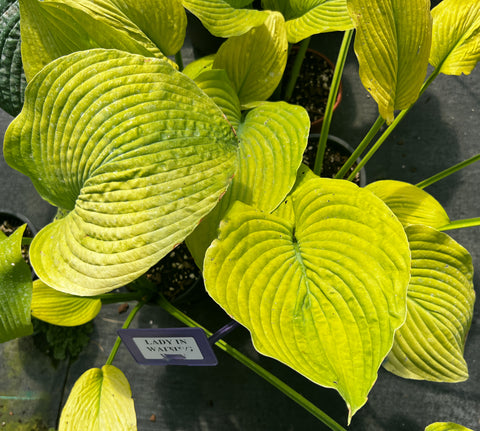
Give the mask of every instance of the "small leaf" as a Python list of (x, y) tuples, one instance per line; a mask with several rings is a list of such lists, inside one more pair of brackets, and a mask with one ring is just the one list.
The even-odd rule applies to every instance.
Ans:
[(16, 230), (13, 234), (8, 237), (0, 230), (0, 343), (19, 337), (30, 335), (33, 331), (31, 320), (30, 308), (32, 293), (32, 289), (31, 272), (30, 268), (24, 260), (21, 253), (21, 243), (26, 224)]
[(234, 204), (221, 223), (218, 237), (207, 250), (204, 266), (204, 277), (207, 291), (231, 316), (251, 331), (255, 347), (261, 353), (276, 358), (318, 384), (336, 389), (347, 402), (350, 418), (366, 401), (367, 395), (376, 379), (378, 369), (392, 345), (394, 332), (404, 322), (406, 310), (406, 294), (410, 269), (410, 254), (404, 229), (393, 214), (382, 201), (367, 190), (359, 188), (346, 180), (334, 180), (316, 177), (305, 181), (287, 197), (293, 209), (294, 221), (267, 214), (239, 202)]
[(212, 69), (214, 60), (216, 54), (212, 54), (198, 59), (190, 63), (184, 68), (183, 73), (188, 76), (192, 79), (194, 79), (203, 72)]
[(478, 0), (443, 0), (432, 10), (433, 24), (433, 30), (432, 49), (430, 55), (430, 63), (435, 67), (440, 67), (440, 72), (445, 74), (456, 75), (463, 73), (468, 75), (473, 70), (480, 58), (480, 9)]
[(267, 100), (277, 87), (282, 77), (286, 65), (288, 44), (286, 34), (285, 22), (281, 14), (272, 12), (261, 26), (254, 28), (244, 35), (230, 38), (222, 44), (215, 57), (213, 68), (220, 69), (225, 69), (236, 90), (242, 106), (252, 102)]
[(45, 200), (67, 211), (67, 215), (42, 229), (33, 241), (30, 250), (32, 264), (38, 276), (48, 285), (63, 292), (82, 296), (97, 295), (127, 284), (145, 272), (193, 231), (201, 219), (213, 209), (228, 186), (236, 168), (237, 140), (230, 125), (214, 102), (188, 78), (175, 70), (165, 61), (112, 50), (100, 49), (75, 53), (55, 60), (36, 75), (27, 88), (25, 106), (21, 113), (10, 125), (5, 135), (4, 156), (10, 165), (30, 177), (37, 190)]
[(470, 429), (458, 424), (450, 422), (438, 422), (430, 425), (425, 428), (425, 431), (474, 431)]
[(17, 116), (23, 105), (23, 101), (26, 82), (21, 59), (20, 36), (20, 16), (18, 0), (2, 0), (0, 3), (0, 100), (0, 107), (12, 116)]
[(76, 382), (62, 411), (59, 426), (59, 431), (97, 430), (108, 431), (133, 431), (137, 429), (136, 422), (136, 416), (130, 386), (123, 373), (117, 367), (106, 365), (101, 368), (94, 368), (86, 371)]
[(467, 251), (446, 234), (426, 226), (413, 225), (406, 228), (412, 255), (412, 274), (407, 295), (407, 318), (405, 323), (396, 333), (394, 345), (384, 364), (385, 369), (406, 378), (446, 382), (458, 382), (468, 379), (468, 371), (463, 355), (465, 340), (472, 321), (475, 293), (473, 287), (473, 267), (471, 257)]
[(183, 6), (193, 14), (199, 18), (202, 23), (211, 34), (218, 37), (228, 38), (241, 35), (253, 28), (262, 25), (265, 20), (268, 16), (268, 12), (251, 9), (241, 9), (240, 6), (247, 2), (236, 2), (224, 0), (183, 0)]
[(389, 123), (394, 120), (394, 110), (407, 108), (417, 100), (422, 85), (426, 74), (431, 43), (431, 31), (430, 0), (347, 0), (351, 17), (356, 27), (355, 50), (360, 66), (360, 77), (363, 84), (378, 104), (380, 115)]
[(84, 297), (79, 297), (63, 293), (48, 286), (40, 280), (35, 280), (33, 284), (32, 309), (32, 315), (36, 318), (54, 325), (63, 326), (77, 326), (82, 325), (94, 319), (101, 309), (101, 300)]
[(386, 203), (399, 219), (404, 226), (411, 224), (421, 224), (436, 228), (442, 227), (450, 223), (449, 218), (444, 209), (436, 199), (422, 189), (408, 183), (391, 180), (382, 180), (367, 185), (368, 189), (375, 194)]

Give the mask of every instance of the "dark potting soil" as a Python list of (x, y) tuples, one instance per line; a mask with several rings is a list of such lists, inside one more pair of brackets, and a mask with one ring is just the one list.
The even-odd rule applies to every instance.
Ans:
[[(289, 103), (296, 104), (302, 106), (307, 110), (311, 122), (321, 119), (324, 115), (334, 71), (328, 62), (323, 58), (316, 55), (308, 50), (305, 55), (299, 75)], [(284, 83), (289, 81), (293, 64), (298, 50), (291, 50), (286, 64)]]

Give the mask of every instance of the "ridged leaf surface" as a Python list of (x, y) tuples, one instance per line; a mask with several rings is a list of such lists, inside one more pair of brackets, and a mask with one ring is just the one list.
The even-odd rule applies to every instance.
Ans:
[(344, 180), (331, 180), (316, 177), (302, 182), (281, 205), (290, 205), (294, 219), (269, 215), (237, 201), (221, 223), (219, 237), (207, 250), (204, 266), (204, 275), (207, 291), (231, 316), (250, 330), (257, 351), (281, 361), (318, 384), (336, 389), (347, 403), (351, 417), (366, 401), (368, 393), (376, 379), (378, 369), (392, 346), (394, 332), (404, 322), (406, 311), (406, 292), (409, 279), (410, 255), (404, 229), (386, 205), (370, 192)]
[(426, 74), (431, 43), (431, 29), (430, 0), (347, 0), (349, 11), (356, 28), (355, 50), (359, 63), (361, 80), (363, 84), (378, 104), (380, 115), (389, 122), (393, 121), (394, 110), (408, 108), (417, 99)]
[(3, 154), (10, 165), (29, 176), (42, 197), (56, 206), (69, 211), (67, 215), (44, 228), (35, 238), (31, 247), (31, 260), (37, 274), (47, 285), (62, 291), (79, 295), (96, 295), (126, 284), (142, 274), (185, 238), (214, 206), (227, 187), (235, 171), (237, 148), (237, 140), (231, 127), (218, 107), (189, 79), (175, 70), (165, 61), (112, 50), (99, 49), (72, 54), (52, 62), (38, 74), (27, 88), (25, 108), (7, 129)]
[(87, 371), (78, 379), (73, 388), (62, 411), (59, 424), (59, 431), (76, 431), (80, 430), (97, 431), (133, 431), (137, 429), (135, 411), (130, 386), (122, 371), (111, 365), (106, 365), (101, 368), (93, 368)]
[(463, 357), (464, 344), (472, 319), (475, 294), (473, 287), (473, 267), (471, 257), (467, 251), (446, 234), (426, 226), (413, 225), (406, 228), (412, 255), (412, 275), (407, 296), (407, 318), (405, 323), (396, 333), (394, 345), (384, 364), (385, 369), (406, 378), (448, 382), (465, 381), (468, 377), (467, 365)]
[(432, 10), (433, 24), (433, 33), (432, 48), (430, 56), (430, 63), (436, 67), (440, 67), (440, 71), (445, 74), (458, 75), (463, 74), (470, 74), (480, 59), (480, 5), (478, 0), (443, 0)]

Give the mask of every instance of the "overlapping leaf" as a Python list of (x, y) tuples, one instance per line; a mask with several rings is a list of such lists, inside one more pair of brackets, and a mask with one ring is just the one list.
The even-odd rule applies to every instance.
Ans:
[(382, 199), (390, 208), (404, 225), (415, 224), (421, 224), (436, 228), (439, 228), (446, 225), (450, 222), (449, 218), (444, 209), (436, 199), (423, 190), (411, 184), (399, 181), (389, 180), (382, 180), (367, 185), (368, 189)]
[(97, 430), (108, 431), (133, 431), (137, 429), (135, 411), (130, 386), (124, 374), (117, 368), (111, 365), (106, 365), (101, 368), (93, 368), (84, 373), (76, 382), (69, 396), (61, 415), (59, 426), (59, 431)]
[(287, 60), (287, 54), (288, 44), (284, 19), (280, 13), (270, 13), (262, 25), (254, 28), (244, 35), (230, 38), (222, 44), (214, 59), (213, 68), (225, 69), (236, 90), (242, 106), (253, 102), (267, 100), (272, 94), (278, 85), (283, 75)]
[(141, 2), (134, 0), (51, 0), (47, 1), (31, 0), (20, 0), (20, 9), (22, 17), (22, 56), (26, 75), (28, 81), (44, 66), (56, 58), (76, 51), (94, 48), (113, 48), (147, 56), (163, 58), (176, 52), (181, 48), (185, 37), (186, 21), (185, 11), (178, 0), (159, 1), (155, 0), (145, 0)]
[(318, 384), (337, 389), (347, 403), (351, 417), (366, 401), (366, 397), (376, 378), (378, 369), (392, 345), (394, 332), (404, 322), (406, 310), (406, 292), (409, 279), (410, 256), (404, 228), (384, 203), (370, 192), (344, 180), (313, 178), (302, 182), (282, 205), (290, 205), (294, 220), (267, 214), (237, 202), (221, 223), (219, 237), (207, 250), (204, 266), (204, 277), (208, 292), (228, 313), (251, 331), (255, 346), (262, 353), (282, 361)]
[(407, 321), (396, 333), (394, 345), (384, 364), (386, 369), (402, 377), (447, 382), (458, 382), (468, 378), (468, 369), (463, 356), (464, 344), (472, 319), (475, 294), (473, 287), (473, 267), (471, 257), (467, 251), (447, 235), (432, 228), (420, 225), (411, 225), (406, 228), (412, 255), (412, 274), (407, 297)]
[(426, 74), (431, 43), (431, 27), (430, 0), (347, 0), (349, 11), (356, 28), (355, 50), (360, 66), (360, 77), (363, 84), (378, 104), (380, 115), (389, 122), (393, 121), (394, 110), (408, 108), (417, 99)]
[(209, 31), (212, 34), (219, 37), (228, 38), (241, 35), (253, 28), (261, 25), (268, 16), (268, 12), (251, 9), (241, 9), (242, 6), (251, 2), (245, 2), (222, 0), (182, 0), (184, 7), (200, 19), (202, 23)]
[(85, 297), (79, 297), (67, 294), (51, 288), (40, 280), (33, 281), (33, 290), (31, 312), (34, 317), (54, 325), (63, 326), (77, 326), (82, 325), (94, 319), (101, 309), (101, 300)]
[(430, 63), (436, 67), (440, 67), (440, 72), (447, 74), (460, 75), (461, 73), (468, 74), (473, 70), (480, 58), (480, 5), (478, 0), (465, 0), (461, 1), (453, 0), (443, 0), (432, 10), (433, 24), (433, 33), (432, 48), (430, 56)]
[(15, 117), (20, 111), (22, 107), (26, 81), (22, 65), (20, 43), (20, 18), (18, 0), (0, 0), (0, 104), (0, 108)]
[(450, 422), (438, 422), (430, 425), (425, 428), (425, 431), (474, 431), (470, 429), (458, 424)]
[(237, 148), (237, 138), (220, 110), (191, 80), (175, 70), (165, 61), (112, 50), (99, 49), (72, 54), (52, 62), (37, 75), (27, 88), (25, 108), (8, 128), (5, 139), (4, 155), (9, 165), (28, 175), (41, 195), (51, 203), (70, 212), (63, 218), (47, 226), (35, 237), (30, 250), (32, 263), (38, 276), (48, 285), (63, 292), (81, 295), (93, 295), (108, 291), (128, 283), (143, 273), (185, 238), (214, 206), (227, 187), (235, 171)]
[(26, 225), (18, 229), (9, 237), (0, 231), (0, 342), (4, 342), (19, 337), (31, 334), (34, 331), (31, 323), (30, 307), (32, 296), (32, 291), (31, 272), (29, 267), (23, 259), (21, 252), (21, 241)]
[(239, 167), (231, 186), (219, 204), (202, 222), (187, 240), (188, 246), (197, 263), (201, 268), (205, 251), (212, 241), (216, 238), (218, 225), (225, 214), (234, 202), (238, 200), (262, 210), (268, 213), (275, 209), (290, 191), (296, 180), (296, 174), (302, 160), (302, 156), (307, 144), (310, 121), (308, 115), (303, 108), (283, 102), (266, 102), (249, 112), (243, 122), (239, 124), (237, 131), (239, 142)]

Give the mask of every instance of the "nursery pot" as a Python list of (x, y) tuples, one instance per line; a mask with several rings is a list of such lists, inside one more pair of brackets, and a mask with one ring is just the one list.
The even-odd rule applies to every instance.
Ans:
[[(354, 149), (345, 141), (333, 135), (328, 135), (327, 145), (324, 158), (324, 164), (321, 176), (326, 177), (333, 178), (354, 151)], [(313, 170), (318, 142), (320, 134), (316, 133), (310, 133), (307, 148), (304, 154), (304, 162)], [(364, 166), (359, 172), (354, 180), (355, 183), (361, 187), (365, 186), (367, 182), (367, 178)], [(362, 160), (358, 158), (356, 163), (351, 170)]]
[[(291, 97), (289, 103), (296, 104), (304, 107), (307, 111), (310, 117), (312, 133), (319, 133), (321, 129), (324, 117), (325, 110), (335, 67), (331, 60), (321, 53), (312, 49), (307, 49), (297, 81)], [(293, 46), (290, 52), (285, 73), (285, 82), (288, 82), (290, 71), (299, 48), (297, 46)], [(340, 82), (339, 90), (337, 96), (333, 109), (335, 110), (340, 103), (342, 98), (342, 83)]]
[(31, 231), (25, 236), (34, 236), (37, 232), (37, 230), (30, 220), (23, 215), (9, 210), (0, 209), (0, 225), (3, 231), (8, 235), (16, 229), (24, 224), (27, 224), (27, 228)]

